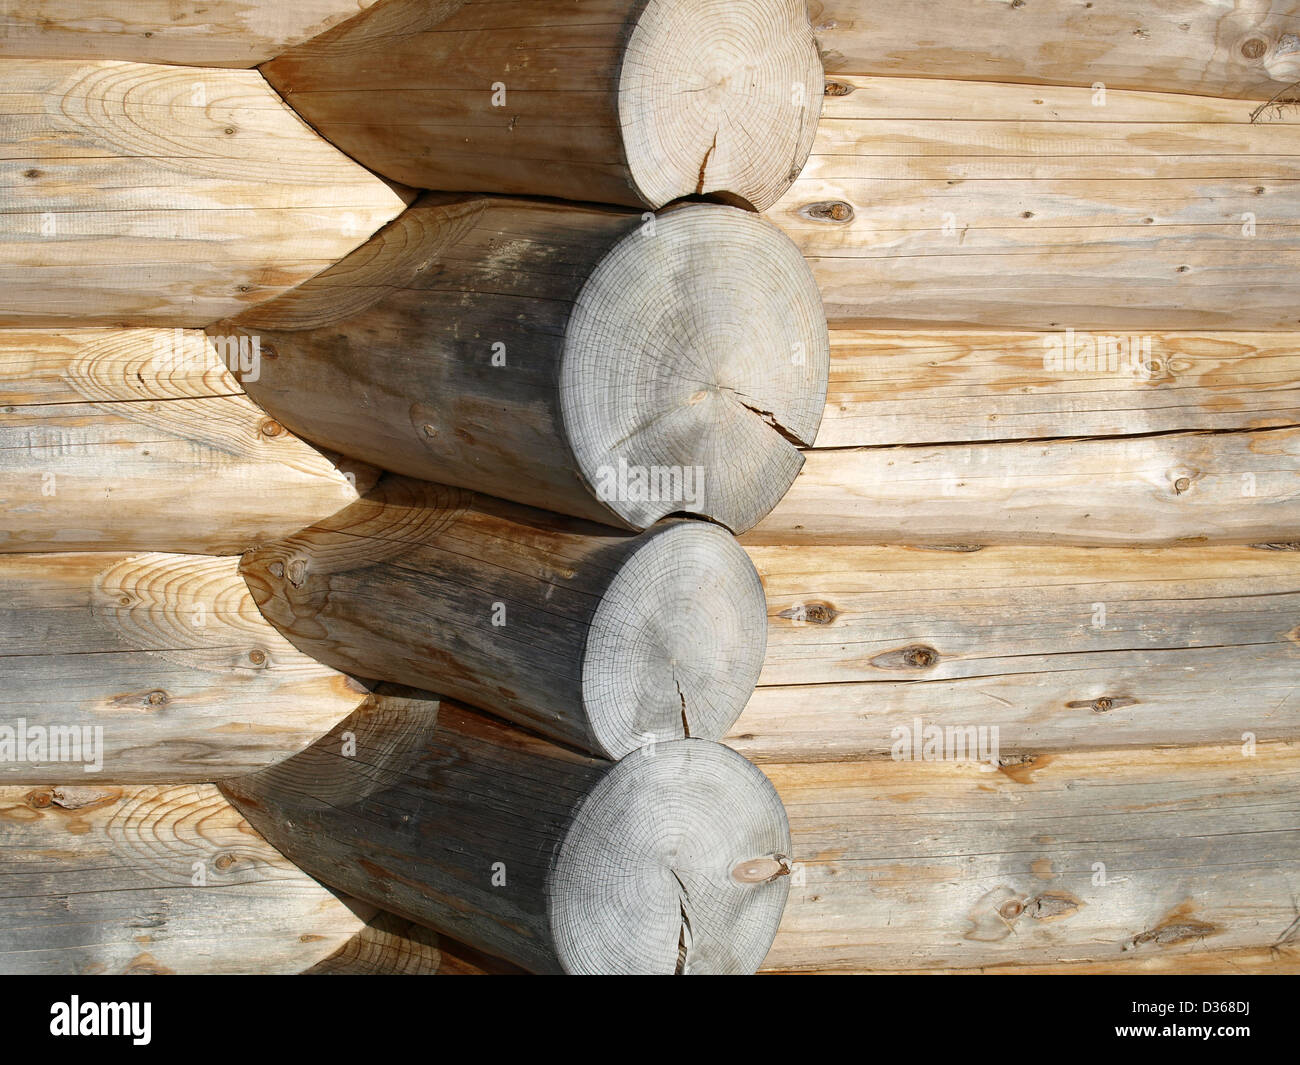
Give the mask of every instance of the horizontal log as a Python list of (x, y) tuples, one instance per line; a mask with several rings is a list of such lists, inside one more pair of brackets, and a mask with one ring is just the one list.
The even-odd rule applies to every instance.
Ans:
[[(1060, 437), (1115, 436), (1180, 431), (1249, 429), (1300, 424), (1300, 334), (1231, 332), (1169, 333), (1116, 337), (1114, 367), (1109, 356), (1111, 335), (1076, 334), (1072, 372), (1055, 372), (1049, 366), (1071, 337), (1059, 333), (934, 330), (874, 331), (833, 328), (827, 406), (815, 441), (818, 447), (951, 443)], [(1118, 355), (1121, 341), (1127, 348), (1122, 366)]]
[(1294, 237), (1300, 216), (1295, 175), (1300, 149), (1300, 118), (1294, 108), (1207, 99), (1094, 90), (841, 75), (834, 78), (810, 160), (789, 192), (768, 213), (808, 257), (832, 323), (881, 329), (931, 323), (954, 327), (1142, 333), (1161, 330), (1296, 330), (1298, 319), (1289, 294), (1300, 257)]
[(1235, 547), (1170, 550), (1089, 549), (1037, 546), (947, 552), (888, 547), (770, 547), (749, 549), (765, 586), (769, 615), (768, 649), (759, 688), (726, 739), (737, 751), (758, 762), (841, 760), (887, 755), (920, 727), (996, 730), (998, 751), (1026, 752), (1238, 742), (1246, 732), (1261, 740), (1300, 739), (1300, 626), (1300, 553)]
[(14, 975), (172, 974), (295, 974), (311, 967), (347, 945), (378, 914), (373, 906), (342, 899), (284, 860), (211, 785), (113, 787), (76, 785), (0, 788), (0, 971)]
[(88, 783), (209, 781), (266, 766), (308, 746), (367, 697), (358, 684), (297, 651), (261, 617), (233, 558), (158, 554), (58, 553), (43, 555), (0, 555), (0, 641), (4, 648), (3, 684), (0, 688), (0, 784), (45, 783), (53, 776), (83, 778)]
[(1151, 436), (808, 451), (805, 465), (779, 506), (744, 538), (745, 544), (888, 543), (943, 546), (1000, 543), (1059, 543), (1101, 546), (1165, 545), (1212, 542), (1231, 543), (1294, 542), (1300, 529), (1300, 428), (1281, 428), (1256, 432), (1184, 433)]
[(726, 732), (751, 694), (762, 664), (766, 634), (763, 590), (754, 568), (729, 533), (710, 523), (677, 520), (636, 536), (424, 482), (388, 476), (361, 501), (301, 533), (248, 553), (240, 566), (259, 608), (284, 637), (312, 658), (354, 675), (437, 690), (594, 753), (616, 758), (649, 742), (685, 737), (716, 739)]
[(1046, 755), (992, 772), (971, 763), (868, 762), (765, 766), (789, 812), (796, 861), (787, 909), (765, 968), (796, 970), (920, 970), (1097, 963), (1203, 955), (1206, 951), (1289, 949), (1296, 930), (1294, 867), (1300, 856), (1299, 759), (1295, 744), (1265, 744), (1246, 757), (1241, 746)]
[(589, 758), (425, 695), (406, 690), (363, 709), (310, 749), (272, 769), (224, 783), (223, 790), (255, 827), (295, 864), (341, 890), (533, 971), (587, 973), (729, 973), (754, 971), (768, 949), (788, 890), (782, 862), (789, 843), (784, 814), (762, 772), (720, 744), (697, 740), (672, 740), (611, 763)]
[(269, 80), (315, 129), (372, 170), (414, 187), (550, 196), (656, 208), (688, 194), (725, 193), (762, 209), (780, 197), (806, 160), (820, 108), (822, 70), (802, 0), (753, 0), (741, 5), (686, 0), (589, 0), (565, 4), (533, 0), (381, 0), (363, 14), (268, 63), (263, 70)]
[(402, 210), (409, 198), (366, 171), (307, 128), (255, 71), (199, 69), (129, 63), (12, 59), (0, 66), (0, 185), (5, 189), (0, 217), (0, 325), (122, 325), (202, 326), (297, 285), (347, 254)]
[[(199, 331), (91, 328), (68, 330), (0, 330), (0, 552), (98, 549), (237, 554), (258, 543), (282, 537), (350, 504), (377, 479), (378, 472), (348, 459), (338, 465), (275, 423), (245, 395), (225, 364), (239, 365), (238, 349), (218, 353), (212, 340)], [(255, 371), (261, 354), (245, 346), (245, 365)]]
[(126, 4), (97, 0), (43, 0), (38, 4), (7, 5), (0, 13), (0, 33), (4, 56), (51, 59), (103, 59), (218, 67), (252, 67), (354, 15), (373, 0), (295, 0), (291, 4), (278, 0), (207, 0), (201, 5), (179, 5), (169, 0), (133, 0)]
[(1300, 48), (1294, 6), (1287, 0), (1206, 3), (1196, 0), (1131, 0), (1125, 3), (1078, 3), (1073, 0), (1035, 0), (1031, 3), (1002, 0), (929, 0), (921, 7), (885, 8), (855, 0), (809, 0), (808, 6), (827, 71), (1065, 85), (1093, 85), (1198, 95), (1268, 99), (1300, 79)]
[(733, 530), (748, 528), (775, 504), (802, 463), (796, 443), (812, 443), (824, 406), (828, 346), (819, 293), (795, 248), (779, 231), (748, 212), (720, 205), (687, 204), (650, 218), (620, 210), (499, 199), (427, 196), (352, 256), (283, 297), (213, 327), (209, 332), (258, 338), (266, 358), (257, 381), (243, 380), (251, 396), (277, 420), (309, 440), (390, 470), (585, 518), (640, 529), (669, 514), (685, 511), (715, 519)]
[[(523, 971), (442, 937), (425, 927), (381, 911), (333, 954), (303, 971), (303, 975), (514, 975)], [(366, 904), (344, 897), (350, 906), (365, 910)]]

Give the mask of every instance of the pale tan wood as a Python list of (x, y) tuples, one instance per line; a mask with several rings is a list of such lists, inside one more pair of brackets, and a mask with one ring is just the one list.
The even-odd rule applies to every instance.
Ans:
[(378, 472), (352, 460), (336, 463), (285, 430), (245, 396), (209, 337), (191, 330), (85, 328), (69, 330), (0, 330), (0, 552), (109, 549), (235, 554), (291, 533), (354, 502), (377, 478)]
[(1119, 963), (1237, 950), (1292, 950), (1297, 927), (1296, 871), (1300, 853), (1300, 754), (1293, 744), (1264, 744), (1249, 758), (1236, 746), (1046, 755), (993, 770), (970, 763), (877, 761), (765, 766), (789, 812), (796, 863), (786, 915), (764, 968), (918, 970)]
[(937, 545), (979, 545), (997, 543), (1059, 543), (1101, 546), (1289, 542), (1300, 538), (1300, 428), (1250, 432), (1182, 433), (1149, 436), (808, 451), (803, 469), (778, 507), (743, 538), (745, 544), (882, 543)]
[(748, 558), (726, 531), (710, 523), (671, 520), (637, 536), (425, 482), (388, 476), (359, 502), (302, 532), (246, 554), (240, 568), (263, 615), (303, 653), (350, 674), (438, 691), (604, 757), (619, 757), (650, 742), (686, 737), (718, 739), (732, 723), (751, 694), (762, 664), (766, 633), (763, 587)]
[(340, 259), (401, 211), (410, 198), (357, 165), (303, 124), (256, 71), (198, 69), (129, 63), (15, 59), (0, 65), (0, 179), (6, 207), (0, 214), (0, 325), (110, 324), (200, 326), (285, 291)]
[[(260, 614), (233, 558), (156, 554), (104, 553), (0, 555), (0, 634), (4, 649), (0, 710), (0, 782), (11, 784), (75, 778), (94, 783), (209, 781), (263, 767), (305, 748), (367, 698), (359, 684), (295, 650)], [(37, 727), (47, 731), (45, 749), (37, 747)], [(62, 732), (56, 753), (53, 730)]]
[(359, 17), (291, 51), (262, 67), (269, 80), (314, 128), (362, 163), (395, 180), (422, 188), (549, 196), (656, 208), (685, 195), (721, 192), (763, 209), (780, 197), (806, 160), (820, 109), (822, 71), (802, 0), (755, 0), (733, 5), (687, 0), (382, 0)]
[(1028, 965), (1007, 962), (971, 969), (928, 969), (790, 970), (768, 969), (762, 972), (777, 975), (795, 973), (806, 975), (887, 975), (891, 974), (928, 975), (1156, 975), (1300, 975), (1300, 949), (1289, 941), (1278, 946), (1169, 955), (1151, 955), (1093, 962)]
[[(817, 436), (816, 447), (945, 443), (1073, 436), (1117, 436), (1159, 432), (1264, 428), (1279, 425), (1300, 425), (1300, 333), (1161, 333), (1150, 335), (1150, 353), (1142, 346), (1112, 368), (1109, 359), (1064, 375), (1044, 369), (1044, 359), (1063, 338), (1054, 333), (939, 330), (874, 331), (833, 328), (827, 406)], [(1082, 354), (1085, 338), (1078, 336), (1075, 349)]]
[(302, 754), (271, 769), (224, 783), (223, 792), (282, 853), (324, 882), (529, 970), (542, 972), (692, 974), (753, 972), (768, 949), (788, 891), (783, 860), (790, 842), (784, 817), (771, 786), (759, 770), (719, 743), (690, 739), (651, 745), (614, 763), (590, 758), (421, 692), (389, 690)]
[(158, 974), (293, 974), (308, 968), (344, 947), (377, 914), (374, 906), (341, 899), (280, 856), (211, 785), (109, 787), (77, 781), (68, 785), (0, 788), (0, 972), (29, 975)]
[(1300, 259), (1294, 237), (1300, 216), (1296, 177), (1300, 140), (1296, 109), (1191, 97), (1108, 92), (1101, 107), (1093, 90), (844, 75), (832, 80), (846, 95), (828, 96), (810, 160), (789, 192), (768, 212), (809, 258), (832, 322), (878, 328), (933, 323), (948, 326), (1136, 333), (1173, 329), (1294, 330), (1300, 319), (1293, 305), (1294, 278)]
[(1300, 78), (1300, 19), (1291, 0), (1100, 0), (932, 0), (908, 5), (885, 5), (856, 0), (809, 0), (809, 11), (828, 72), (864, 73), (975, 80), (1086, 85), (1101, 82), (1111, 86), (1203, 95), (1267, 99)]
[(289, 47), (310, 38), (364, 9), (374, 0), (206, 0), (201, 4), (180, 4), (170, 0), (9, 0), (0, 7), (0, 56), (51, 59), (105, 59), (218, 67), (252, 67), (277, 55)]
[(725, 741), (755, 762), (843, 760), (891, 754), (899, 727), (996, 728), (1002, 753), (1234, 742), (1247, 732), (1259, 739), (1300, 739), (1300, 553), (1236, 547), (1141, 550), (1032, 546), (950, 552), (891, 547), (750, 547), (768, 596), (768, 651), (759, 687)]
[[(739, 530), (749, 528), (778, 501), (802, 462), (797, 445), (812, 442), (824, 407), (828, 341), (819, 292), (798, 251), (781, 232), (750, 212), (716, 204), (686, 203), (649, 218), (620, 209), (499, 198), (430, 195), (355, 253), (292, 292), (209, 329), (215, 333), (261, 336), (262, 349), (275, 352), (257, 381), (244, 380), (251, 396), (279, 421), (316, 443), (405, 475), (457, 486), (608, 524), (641, 530), (670, 514), (689, 512)], [(654, 489), (635, 492), (622, 471)]]

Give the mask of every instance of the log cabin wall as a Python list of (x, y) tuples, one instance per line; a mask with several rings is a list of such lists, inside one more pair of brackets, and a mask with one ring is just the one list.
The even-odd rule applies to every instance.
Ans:
[[(923, 1), (899, 10), (856, 0), (494, 2), (222, 0), (180, 20), (148, 0), (106, 25), (86, 0), (0, 14), (0, 628), (5, 640), (0, 813), (0, 970), (20, 972), (985, 972), (1294, 972), (1299, 855), (1300, 317), (1295, 301), (1300, 14), (1293, 3)], [(706, 470), (708, 490), (656, 500), (599, 487), (618, 465)], [(73, 729), (102, 763), (93, 777), (27, 745), (33, 730)], [(676, 845), (644, 819), (667, 803), (681, 815)]]

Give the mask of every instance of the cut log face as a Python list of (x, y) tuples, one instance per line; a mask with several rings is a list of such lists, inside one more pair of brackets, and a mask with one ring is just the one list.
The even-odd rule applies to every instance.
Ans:
[(359, 503), (293, 537), (248, 553), (241, 567), (261, 611), (300, 651), (354, 675), (438, 690), (605, 757), (618, 757), (645, 744), (684, 736), (714, 738), (724, 735), (754, 690), (766, 646), (764, 591), (750, 560), (726, 531), (712, 524), (677, 520), (635, 536), (423, 482), (389, 476)]
[[(348, 460), (341, 467), (287, 431), (245, 396), (210, 339), (197, 330), (92, 328), (73, 330), (0, 330), (0, 552), (120, 550), (237, 554), (258, 543), (285, 536), (354, 502), (377, 478), (379, 472)], [(260, 354), (248, 347), (224, 354), (229, 362), (255, 369)]]
[(356, 683), (297, 651), (260, 616), (233, 558), (156, 554), (58, 553), (41, 555), (0, 555), (0, 640), (4, 646), (3, 689), (0, 693), (0, 783), (45, 783), (53, 776), (83, 778), (89, 783), (209, 781), (260, 768), (305, 748), (367, 697)]
[(129, 974), (296, 974), (345, 948), (377, 914), (373, 905), (339, 897), (288, 862), (261, 838), (213, 785), (108, 787), (77, 784), (31, 788), (0, 787), (0, 970), (7, 974), (58, 975)]
[(359, 166), (306, 127), (256, 71), (185, 68), (131, 63), (12, 59), (0, 66), (0, 170), (5, 189), (0, 219), (0, 325), (121, 325), (202, 326), (280, 293), (339, 260), (402, 211), (411, 198)]
[(270, 770), (225, 783), (224, 791), (258, 829), (300, 867), (350, 894), (534, 971), (586, 973), (735, 973), (755, 970), (767, 952), (788, 893), (789, 835), (784, 812), (764, 774), (726, 747), (698, 739), (671, 741), (632, 753), (616, 764), (586, 757), (428, 696), (406, 690), (391, 692), (298, 756)]
[(780, 232), (749, 212), (718, 205), (688, 204), (649, 219), (616, 210), (505, 200), (428, 197), (353, 255), (296, 290), (208, 332), (254, 336), (275, 355), (245, 387), (274, 417), (310, 440), (393, 471), (637, 530), (675, 512), (706, 516), (737, 532), (752, 526), (780, 499), (803, 463), (797, 445), (812, 443), (824, 406), (830, 347), (816, 284), (795, 248)]
[(356, 159), (387, 177), (415, 187), (547, 196), (657, 208), (682, 196), (721, 193), (762, 209), (779, 199), (806, 160), (820, 112), (823, 73), (802, 0), (748, 0), (744, 4), (689, 0), (595, 0), (562, 6), (550, 0), (382, 1), (358, 17), (264, 65), (266, 77), (315, 129)]

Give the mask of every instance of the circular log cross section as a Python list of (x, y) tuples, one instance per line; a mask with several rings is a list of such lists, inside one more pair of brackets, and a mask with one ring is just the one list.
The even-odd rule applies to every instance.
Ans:
[(566, 436), (581, 475), (621, 523), (640, 529), (671, 513), (684, 512), (716, 520), (738, 534), (752, 527), (780, 501), (804, 462), (798, 447), (812, 444), (824, 410), (829, 364), (829, 342), (819, 293), (808, 267), (790, 240), (760, 218), (734, 207), (692, 204), (668, 211), (622, 238), (596, 266), (578, 296), (566, 333), (560, 377), (560, 405)]
[[(789, 825), (778, 794), (760, 770), (722, 744), (680, 739), (627, 755), (596, 783), (574, 815), (549, 877), (549, 912), (556, 953), (564, 971), (575, 974), (735, 974), (755, 972), (772, 945), (788, 893)], [(753, 881), (736, 877), (732, 871), (769, 859), (778, 871), (769, 879)]]
[(798, 175), (811, 150), (824, 92), (823, 71), (802, 0), (650, 0), (636, 20), (619, 72), (618, 111), (630, 180), (640, 200), (653, 207), (685, 196), (723, 192), (761, 211), (777, 202)]
[(593, 615), (584, 649), (581, 680), (585, 715), (597, 750), (615, 758), (661, 737), (721, 738), (738, 718), (757, 684), (766, 650), (765, 599), (761, 582), (746, 553), (724, 529), (700, 522), (678, 522), (647, 534), (610, 580)]

